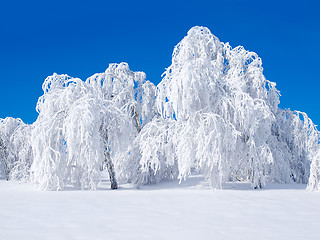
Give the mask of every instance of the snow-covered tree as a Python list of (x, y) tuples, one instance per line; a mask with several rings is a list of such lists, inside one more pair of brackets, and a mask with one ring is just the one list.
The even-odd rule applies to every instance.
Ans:
[(8, 180), (25, 180), (29, 179), (29, 170), (33, 160), (32, 152), (32, 148), (30, 142), (30, 135), (32, 126), (23, 123), (21, 119), (17, 119), (9, 117), (4, 119), (0, 119), (0, 178), (4, 178)]
[(320, 190), (320, 151), (318, 150), (312, 157), (311, 169), (310, 170), (310, 175), (308, 183), (307, 189), (311, 191)]
[(37, 106), (39, 117), (34, 124), (33, 141), (34, 160), (31, 171), (33, 181), (39, 184), (41, 189), (51, 189), (56, 190), (63, 189), (69, 186), (80, 189), (95, 189), (101, 178), (100, 168), (105, 165), (108, 170), (112, 189), (117, 188), (116, 173), (120, 176), (126, 175), (128, 169), (125, 165), (129, 149), (142, 126), (152, 113), (147, 107), (152, 103), (153, 96), (147, 95), (154, 92), (151, 83), (145, 81), (145, 74), (141, 72), (133, 73), (125, 63), (111, 64), (105, 73), (96, 74), (85, 81), (65, 75), (54, 74), (46, 79), (43, 85), (44, 95), (40, 97)]
[[(175, 150), (164, 154), (165, 158), (175, 159), (179, 172), (179, 179), (185, 178), (191, 173), (193, 169), (197, 169), (204, 173), (214, 187), (221, 187), (222, 183), (232, 178), (235, 171), (233, 167), (238, 165), (239, 160), (244, 172), (251, 171), (250, 179), (256, 187), (261, 185), (262, 168), (258, 154), (264, 146), (263, 133), (256, 137), (257, 132), (264, 127), (261, 123), (268, 124), (273, 117), (265, 106), (263, 100), (254, 99), (242, 89), (242, 85), (233, 86), (229, 78), (236, 81), (229, 73), (234, 70), (230, 63), (226, 67), (225, 51), (224, 47), (216, 37), (212, 35), (207, 28), (195, 27), (190, 30), (185, 38), (175, 47), (171, 66), (167, 68), (162, 81), (158, 86), (157, 106), (163, 121), (171, 120), (172, 124), (177, 126), (165, 130), (170, 136), (170, 130), (174, 129), (176, 141), (173, 145)], [(250, 140), (247, 146), (242, 146), (239, 138), (244, 137)], [(143, 155), (146, 148), (142, 147), (142, 159), (152, 159)], [(237, 75), (244, 83), (247, 78)], [(164, 164), (154, 164), (150, 166), (160, 166)], [(156, 143), (152, 148), (157, 149)], [(234, 154), (235, 150), (240, 154)], [(245, 155), (246, 159), (240, 159)]]
[[(93, 88), (86, 84), (81, 80), (76, 78), (72, 78), (66, 75), (59, 75), (55, 74), (47, 78), (43, 84), (44, 95), (38, 99), (37, 109), (39, 116), (37, 120), (34, 124), (34, 129), (32, 137), (34, 160), (31, 170), (32, 176), (32, 180), (38, 184), (41, 189), (56, 190), (64, 189), (69, 186), (80, 189), (95, 189), (100, 179), (99, 174), (99, 170), (105, 159), (104, 151), (107, 147), (102, 139), (101, 128), (104, 112), (104, 104), (99, 93)], [(113, 183), (114, 188), (117, 183)]]
[(6, 170), (7, 148), (5, 140), (5, 137), (3, 133), (1, 131), (0, 134), (0, 180), (5, 179), (7, 178), (6, 174)]
[[(130, 70), (127, 63), (122, 63), (118, 64), (111, 64), (104, 73), (96, 74), (86, 80), (86, 83), (92, 86), (100, 92), (104, 101), (110, 102), (108, 109), (115, 113), (117, 111), (123, 115), (116, 117), (111, 117), (108, 122), (108, 132), (112, 133), (113, 136), (119, 136), (116, 138), (108, 139), (109, 150), (115, 166), (115, 170), (120, 179), (126, 181), (133, 181), (133, 179), (136, 174), (135, 170), (136, 162), (140, 159), (132, 158), (133, 154), (132, 149), (134, 140), (145, 124), (152, 120), (152, 118), (156, 115), (155, 104), (155, 97), (156, 87), (151, 82), (147, 81), (145, 73), (141, 72), (134, 72)], [(125, 126), (121, 126), (121, 120)], [(110, 106), (117, 110), (113, 110)]]
[[(156, 102), (160, 118), (145, 126), (138, 141), (141, 157), (140, 163), (144, 173), (151, 173), (146, 169), (151, 168), (157, 180), (165, 177), (164, 173), (169, 169), (175, 168), (173, 172), (180, 172), (177, 175), (180, 180), (185, 178), (194, 171), (202, 172), (210, 181), (213, 187), (221, 187), (225, 181), (250, 181), (255, 189), (262, 187), (266, 181), (287, 182), (293, 181), (306, 183), (309, 176), (308, 169), (315, 149), (320, 148), (315, 140), (319, 138), (318, 132), (306, 114), (278, 108), (280, 94), (273, 83), (265, 79), (263, 73), (262, 62), (256, 53), (250, 52), (241, 47), (232, 48), (228, 43), (223, 44), (205, 27), (193, 27), (187, 35), (174, 49), (171, 66), (166, 69), (163, 80), (159, 83)], [(166, 147), (168, 143), (173, 149)]]

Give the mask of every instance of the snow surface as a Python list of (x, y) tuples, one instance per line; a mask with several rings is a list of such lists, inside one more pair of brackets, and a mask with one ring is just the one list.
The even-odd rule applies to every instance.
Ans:
[(225, 185), (225, 190), (212, 190), (201, 177), (193, 176), (185, 182), (164, 182), (151, 186), (144, 186), (138, 190), (129, 184), (122, 184), (118, 190), (110, 190), (109, 182), (103, 182), (98, 191), (41, 191), (35, 190), (33, 185), (26, 183), (0, 181), (0, 239), (30, 239), (34, 240), (59, 239), (148, 239), (259, 239), (317, 239), (320, 214), (320, 192), (308, 192), (304, 190), (307, 186), (300, 184), (268, 184), (266, 188), (261, 190), (251, 190), (250, 185), (243, 183), (232, 183)]

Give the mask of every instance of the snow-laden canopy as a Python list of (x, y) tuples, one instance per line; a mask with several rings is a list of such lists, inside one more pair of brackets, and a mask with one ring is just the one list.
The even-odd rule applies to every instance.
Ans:
[(156, 104), (160, 116), (142, 130), (139, 141), (142, 166), (150, 166), (154, 172), (159, 171), (158, 181), (164, 177), (162, 168), (176, 168), (171, 173), (177, 173), (177, 177), (181, 180), (193, 173), (201, 173), (205, 175), (214, 187), (222, 187), (223, 182), (232, 181), (251, 181), (254, 188), (260, 188), (267, 181), (282, 182), (294, 182), (308, 183), (310, 164), (319, 148), (318, 143), (319, 134), (313, 123), (305, 113), (279, 109), (279, 91), (275, 88), (276, 84), (266, 80), (263, 74), (262, 61), (255, 53), (247, 51), (242, 47), (232, 49), (228, 43), (222, 43), (205, 27), (194, 27), (189, 31), (187, 36), (176, 46), (173, 53), (172, 62), (164, 74), (163, 80), (159, 83)]
[(145, 80), (145, 73), (130, 71), (127, 63), (111, 64), (105, 73), (96, 74), (85, 81), (65, 75), (54, 74), (46, 79), (43, 85), (44, 95), (40, 97), (37, 106), (39, 116), (34, 125), (32, 140), (34, 159), (31, 169), (31, 179), (40, 185), (41, 189), (63, 189), (70, 186), (82, 189), (95, 189), (97, 184), (101, 180), (100, 170), (105, 164), (108, 169), (116, 188), (116, 182), (114, 170), (114, 163), (120, 175), (124, 168), (123, 163), (128, 154), (127, 150), (132, 144), (142, 125), (151, 117), (152, 113), (148, 103), (152, 103), (152, 97), (147, 94), (154, 92), (151, 83)]
[(256, 53), (245, 50), (242, 46), (233, 48), (227, 43), (222, 43), (206, 27), (193, 27), (182, 41), (174, 48), (171, 65), (164, 72), (162, 80), (157, 87), (147, 80), (144, 72), (132, 72), (126, 63), (111, 64), (104, 73), (96, 74), (84, 81), (64, 75), (55, 74), (47, 78), (43, 84), (43, 94), (37, 104), (38, 118), (34, 124), (26, 125), (20, 120), (6, 118), (1, 120), (0, 131), (0, 176), (7, 179), (27, 178), (36, 183), (43, 189), (59, 190), (68, 187), (83, 189), (95, 189), (101, 178), (101, 169), (107, 168), (113, 189), (117, 187), (117, 181), (134, 182), (138, 185), (156, 183), (165, 179), (174, 179), (185, 180), (190, 174), (203, 174), (210, 182), (213, 188), (222, 188), (224, 183), (232, 181), (250, 181), (253, 188), (261, 188), (267, 182), (290, 183), (288, 182), (307, 183), (310, 190), (319, 190), (320, 169), (319, 132), (307, 114), (298, 111), (284, 110), (278, 107), (280, 94), (275, 83), (266, 80), (263, 74), (262, 61)]

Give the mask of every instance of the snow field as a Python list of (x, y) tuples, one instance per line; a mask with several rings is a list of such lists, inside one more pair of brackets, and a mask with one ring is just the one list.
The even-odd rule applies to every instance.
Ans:
[(28, 239), (37, 240), (54, 239), (58, 240), (69, 239), (203, 239), (316, 239), (318, 223), (320, 216), (320, 192), (308, 192), (304, 190), (306, 186), (298, 184), (287, 184), (281, 185), (269, 184), (264, 190), (251, 190), (249, 184), (230, 184), (225, 186), (226, 190), (211, 190), (201, 178), (193, 177), (188, 181), (181, 184), (174, 182), (161, 183), (153, 186), (144, 186), (139, 190), (128, 184), (121, 184), (119, 190), (109, 190), (108, 183), (101, 185), (98, 191), (36, 191), (32, 185), (13, 182), (0, 181), (1, 196), (0, 201), (1, 208), (0, 215), (0, 239)]

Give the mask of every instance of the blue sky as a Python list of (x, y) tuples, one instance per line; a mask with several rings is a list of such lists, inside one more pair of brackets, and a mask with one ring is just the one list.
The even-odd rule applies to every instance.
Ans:
[(255, 52), (262, 58), (265, 76), (270, 80), (277, 83), (277, 87), (281, 92), (281, 107), (306, 112), (316, 124), (320, 124), (319, 103), (318, 99), (320, 86), (319, 68), (320, 58), (320, 1), (272, 1), (234, 1), (176, 0), (150, 1), (59, 1), (0, 1), (0, 119), (7, 116), (18, 117), (29, 124), (36, 120), (37, 115), (35, 108), (37, 100), (42, 94), (41, 86), (45, 78), (55, 72), (59, 74), (65, 73), (84, 80), (96, 72), (103, 72), (110, 63), (126, 61), (132, 70), (146, 72), (148, 79), (156, 84), (160, 81), (164, 69), (170, 65), (173, 48), (186, 34), (189, 29), (196, 25), (206, 26), (223, 42), (228, 42), (234, 47), (242, 45), (248, 50)]

